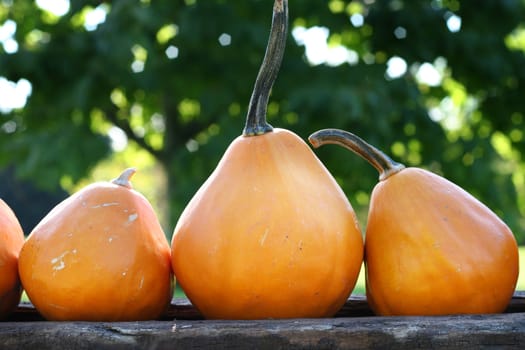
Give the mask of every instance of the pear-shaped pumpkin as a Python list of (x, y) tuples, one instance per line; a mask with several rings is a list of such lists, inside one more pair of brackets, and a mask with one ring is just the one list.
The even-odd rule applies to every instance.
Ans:
[(178, 221), (172, 240), (172, 252), (173, 268), (179, 284), (193, 304), (206, 318), (221, 319), (242, 319), (320, 317), (331, 316), (344, 304), (354, 287), (362, 264), (363, 242), (354, 211), (337, 183), (304, 141), (292, 132), (282, 129), (274, 129), (266, 123), (265, 114), (268, 95), (280, 63), (286, 35), (287, 1), (276, 1), (270, 43), (252, 97), (244, 134), (233, 141), (226, 151), (215, 170), (190, 201)]
[(427, 170), (413, 167), (406, 168), (353, 134), (338, 129), (325, 129), (310, 135), (310, 141), (315, 147), (329, 143), (339, 144), (359, 154), (373, 165), (380, 172), (380, 181), (375, 187), (371, 195), (365, 242), (365, 262), (367, 297), (372, 310), (379, 315), (421, 315), (495, 313), (503, 312), (513, 295), (517, 280), (519, 267), (518, 248), (513, 234), (506, 224), (491, 210), (470, 194), (452, 182)]
[(87, 186), (66, 199), (49, 212), (33, 230), (25, 242), (19, 257), (19, 270), (22, 283), (30, 299), (38, 311), (48, 320), (123, 321), (156, 319), (164, 312), (172, 297), (173, 282), (171, 266), (170, 247), (153, 209), (147, 199), (138, 192), (132, 189), (129, 180), (135, 169), (127, 169), (120, 177), (110, 182), (97, 182)]
[(0, 198), (0, 320), (9, 315), (18, 304), (20, 300), (22, 290), (18, 273), (18, 259), (20, 251), (24, 242), (24, 237), (23, 230), (15, 214), (9, 206)]

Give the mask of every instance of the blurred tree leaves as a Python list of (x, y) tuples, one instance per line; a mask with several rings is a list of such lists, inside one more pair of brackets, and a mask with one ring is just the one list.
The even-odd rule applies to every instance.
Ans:
[[(32, 83), (32, 93), (25, 107), (0, 116), (0, 167), (14, 164), (18, 175), (51, 190), (67, 182), (77, 184), (98, 164), (112, 154), (110, 134), (118, 128), (127, 135), (130, 150), (137, 147), (149, 153), (164, 170), (171, 217), (166, 226), (172, 227), (185, 204), (207, 177), (230, 142), (241, 133), (251, 90), (264, 52), (271, 18), (272, 0), (220, 1), (71, 1), (69, 11), (62, 17), (53, 16), (28, 0), (0, 1), (0, 24), (12, 19), (17, 24), (15, 38), (20, 47), (11, 54), (0, 48), (0, 75), (10, 80), (26, 79)], [(440, 0), (410, 2), (398, 0), (352, 1), (305, 1), (290, 3), (291, 28), (320, 26), (329, 29), (328, 47), (344, 46), (358, 59), (339, 65), (309, 63), (303, 46), (290, 35), (281, 72), (272, 92), (268, 118), (274, 126), (289, 128), (305, 138), (313, 131), (330, 126), (351, 130), (408, 165), (426, 167), (456, 182), (495, 210), (512, 227), (517, 237), (524, 243), (525, 181), (523, 130), (525, 67), (524, 13), (525, 3), (521, 0), (463, 2)], [(369, 194), (378, 177), (372, 168), (343, 149), (328, 146), (315, 151), (337, 179), (357, 209), (364, 228)], [(405, 73), (395, 77), (385, 74), (394, 56), (407, 64)], [(424, 66), (439, 70), (440, 82), (429, 84), (418, 77)], [(107, 12), (105, 21), (92, 28), (85, 25), (92, 10)], [(150, 185), (164, 190), (164, 180)]]

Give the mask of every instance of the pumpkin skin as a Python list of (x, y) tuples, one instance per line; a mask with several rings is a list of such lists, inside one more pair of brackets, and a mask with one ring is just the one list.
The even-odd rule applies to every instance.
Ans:
[(373, 311), (380, 315), (430, 315), (499, 313), (504, 311), (513, 295), (519, 273), (518, 248), (514, 236), (506, 224), (487, 207), (460, 187), (442, 177), (425, 170), (416, 168), (406, 168), (378, 183), (372, 193), (365, 243), (367, 298)]
[(22, 283), (31, 301), (39, 312), (48, 320), (125, 321), (155, 319), (163, 313), (172, 297), (173, 281), (171, 267), (170, 247), (151, 205), (146, 198), (125, 183), (135, 170), (129, 168), (121, 177), (113, 182), (99, 182), (88, 185), (59, 204), (45, 216), (28, 237), (20, 253), (19, 270)]
[(290, 131), (276, 128), (271, 132), (252, 137), (240, 136), (230, 145), (215, 170), (187, 205), (176, 226), (172, 240), (172, 262), (177, 281), (193, 304), (207, 319), (247, 319), (313, 317), (325, 317), (334, 315), (345, 302), (354, 287), (362, 264), (363, 240), (353, 209), (339, 186), (304, 141)]
[(485, 205), (460, 187), (442, 177), (420, 168), (407, 168), (391, 159), (382, 152), (351, 133), (336, 129), (324, 129), (310, 135), (309, 140), (315, 147), (331, 143), (345, 147), (364, 158), (380, 172), (380, 181), (372, 190), (365, 239), (365, 263), (367, 298), (371, 308), (377, 315), (431, 315), (500, 313), (504, 311), (512, 297), (519, 273), (519, 251), (514, 235), (505, 223)]
[(271, 88), (276, 78), (285, 48), (288, 23), (288, 1), (274, 0), (272, 26), (266, 52), (256, 80), (249, 106), (243, 135), (235, 139), (226, 151), (215, 170), (190, 201), (177, 222), (172, 239), (172, 264), (177, 280), (193, 304), (208, 319), (243, 319), (320, 317), (331, 316), (345, 303), (355, 284), (362, 264), (363, 241), (354, 211), (344, 194), (333, 178), (304, 141), (292, 132), (282, 129), (275, 129), (266, 122), (266, 111)]
[(0, 319), (4, 319), (13, 311), (20, 301), (21, 294), (22, 290), (18, 273), (18, 259), (20, 251), (24, 243), (24, 237), (23, 230), (16, 216), (10, 207), (0, 198)]

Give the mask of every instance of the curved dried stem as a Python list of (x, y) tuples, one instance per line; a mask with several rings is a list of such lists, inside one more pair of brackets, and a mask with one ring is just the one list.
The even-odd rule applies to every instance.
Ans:
[(336, 129), (323, 129), (311, 134), (308, 139), (312, 146), (316, 148), (325, 144), (336, 144), (346, 148), (357, 154), (370, 163), (379, 173), (379, 180), (381, 181), (405, 168), (405, 166), (393, 160), (380, 150), (369, 144), (358, 136), (347, 131)]
[(260, 135), (272, 131), (273, 127), (266, 122), (266, 115), (270, 92), (273, 85), (278, 75), (280, 67), (284, 54), (288, 28), (288, 0), (275, 0), (273, 10), (273, 14), (271, 30), (265, 55), (258, 74), (249, 104), (245, 127), (243, 131), (243, 136), (249, 136)]

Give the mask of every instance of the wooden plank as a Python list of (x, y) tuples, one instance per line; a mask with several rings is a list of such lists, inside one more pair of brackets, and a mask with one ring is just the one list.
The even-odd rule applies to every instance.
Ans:
[[(166, 313), (158, 320), (171, 320), (175, 319), (184, 320), (203, 320), (202, 315), (193, 306), (187, 298), (174, 298)], [(336, 318), (343, 317), (353, 317), (374, 316), (370, 308), (364, 295), (352, 295), (334, 317)], [(6, 320), (15, 322), (32, 321), (44, 321), (44, 319), (40, 316), (31, 303), (25, 302), (20, 304), (13, 314)], [(514, 294), (505, 313), (525, 312), (525, 291), (517, 291)]]
[(27, 348), (50, 349), (161, 349), (175, 348), (188, 349), (224, 348), (233, 349), (255, 348), (290, 349), (354, 349), (369, 348), (416, 349), (525, 349), (525, 293), (520, 292), (515, 294), (506, 313), (494, 315), (470, 315), (427, 317), (384, 317), (370, 316), (370, 311), (363, 296), (352, 296), (335, 318), (319, 319), (267, 320), (247, 321), (220, 321), (204, 320), (186, 299), (174, 299), (169, 311), (162, 320), (135, 322), (43, 322), (30, 304), (22, 304), (9, 321), (0, 322), (0, 349), (23, 349)]
[(487, 316), (473, 315), (467, 316), (419, 317), (349, 317), (321, 319), (270, 320), (248, 321), (224, 321), (184, 320), (104, 323), (92, 322), (9, 322), (0, 324), (0, 343), (2, 349), (108, 349), (112, 348), (141, 349), (166, 349), (170, 348), (191, 349), (221, 348), (236, 349), (252, 348), (295, 349), (356, 349), (369, 348), (416, 349), (523, 349), (525, 342), (525, 313), (511, 313)]

